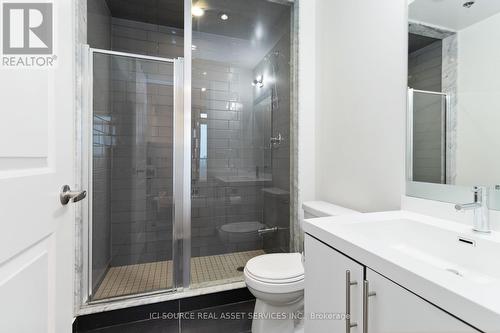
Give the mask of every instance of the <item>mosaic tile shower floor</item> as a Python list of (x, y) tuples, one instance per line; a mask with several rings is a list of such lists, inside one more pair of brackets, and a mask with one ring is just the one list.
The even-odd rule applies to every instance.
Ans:
[[(127, 295), (147, 292), (164, 289), (170, 289), (172, 286), (172, 277), (173, 269), (172, 260), (157, 262), (111, 267), (108, 271), (93, 298), (95, 300)], [(261, 250), (254, 251), (248, 251), (201, 257), (195, 257), (191, 259), (191, 288), (196, 288), (219, 284), (235, 282), (243, 280), (243, 271), (237, 269), (240, 267), (244, 267), (247, 261), (252, 258), (265, 253)]]

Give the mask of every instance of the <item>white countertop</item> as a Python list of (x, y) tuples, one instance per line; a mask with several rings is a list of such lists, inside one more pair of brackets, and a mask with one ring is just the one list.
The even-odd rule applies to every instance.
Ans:
[[(305, 232), (347, 255), (441, 308), (482, 330), (489, 332), (500, 332), (500, 233), (482, 234), (472, 231), (471, 226), (406, 211), (371, 213), (318, 218), (305, 220), (304, 227)], [(477, 246), (468, 245), (458, 241), (458, 236), (473, 240)], [(452, 268), (458, 270), (462, 276), (452, 273), (444, 268)]]

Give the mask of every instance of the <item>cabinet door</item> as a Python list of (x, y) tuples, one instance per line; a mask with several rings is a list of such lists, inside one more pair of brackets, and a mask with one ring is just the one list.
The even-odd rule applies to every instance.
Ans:
[(367, 268), (366, 280), (369, 282), (369, 291), (376, 295), (367, 297), (368, 305), (368, 333), (450, 333), (479, 332), (466, 324), (391, 281), (379, 274)]
[[(359, 264), (310, 236), (306, 234), (305, 239), (305, 309), (306, 315), (305, 332), (318, 333), (326, 332), (331, 333), (343, 333), (349, 331), (353, 333), (361, 333), (361, 325), (362, 313), (361, 309), (362, 301), (363, 266)], [(355, 323), (358, 325), (347, 330), (345, 317), (338, 318), (346, 313), (346, 300), (350, 293), (350, 300), (351, 324)], [(356, 285), (347, 286), (346, 271), (350, 271), (350, 281)]]

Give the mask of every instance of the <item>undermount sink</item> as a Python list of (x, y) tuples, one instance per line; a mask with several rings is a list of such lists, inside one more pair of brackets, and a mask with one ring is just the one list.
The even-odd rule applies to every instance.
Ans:
[(500, 251), (500, 232), (484, 234), (473, 231), (472, 226), (460, 223), (405, 211), (388, 212), (372, 213), (320, 218), (306, 220), (304, 224), (305, 232), (387, 277), (440, 307), (461, 318), (467, 318), (472, 323), (477, 323), (480, 328), (485, 322), (496, 326), (500, 325), (500, 262), (498, 258)]
[(468, 231), (469, 227), (458, 224), (450, 224), (439, 226), (412, 219), (398, 219), (386, 221), (357, 223), (348, 224), (342, 227), (368, 242), (371, 240), (383, 245), (386, 251), (394, 251), (395, 255), (400, 254), (412, 259), (471, 281), (471, 282), (483, 284), (496, 283), (500, 284), (500, 265), (492, 265), (497, 259), (500, 252), (500, 242), (496, 235), (483, 235)]

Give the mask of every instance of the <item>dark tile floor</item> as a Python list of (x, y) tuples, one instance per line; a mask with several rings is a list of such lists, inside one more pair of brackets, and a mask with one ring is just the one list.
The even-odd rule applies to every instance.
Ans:
[(78, 331), (82, 333), (181, 333), (210, 333), (214, 332), (219, 333), (242, 333), (251, 331), (251, 320), (249, 317), (249, 313), (253, 312), (255, 300), (245, 301), (185, 312), (176, 315), (177, 318), (166, 318), (173, 315), (172, 313), (162, 313), (156, 312), (151, 316), (154, 318), (160, 318), (140, 321), (91, 330)]

